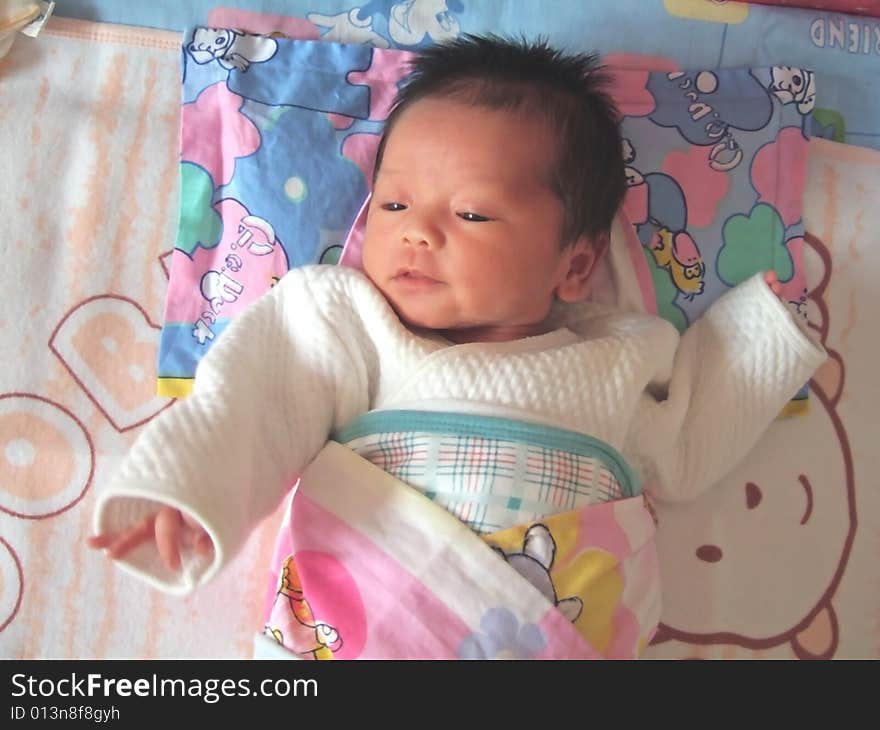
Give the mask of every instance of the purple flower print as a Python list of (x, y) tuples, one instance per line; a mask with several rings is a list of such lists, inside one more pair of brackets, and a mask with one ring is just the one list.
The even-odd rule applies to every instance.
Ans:
[(546, 647), (546, 639), (538, 626), (530, 623), (521, 625), (517, 617), (506, 608), (496, 607), (488, 610), (481, 619), (480, 624), (482, 632), (476, 632), (465, 638), (459, 649), (459, 657), (463, 659), (526, 659), (534, 657)]

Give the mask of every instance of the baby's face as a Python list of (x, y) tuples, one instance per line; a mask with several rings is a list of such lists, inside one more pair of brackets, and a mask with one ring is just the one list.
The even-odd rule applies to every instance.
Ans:
[(447, 100), (427, 98), (416, 103), (401, 116), (389, 136), (371, 200), (363, 249), (364, 270), (407, 325), (443, 331), (451, 340), (508, 340), (539, 333), (556, 290), (568, 270), (570, 255), (561, 245), (564, 206), (548, 185), (554, 150), (542, 121)]

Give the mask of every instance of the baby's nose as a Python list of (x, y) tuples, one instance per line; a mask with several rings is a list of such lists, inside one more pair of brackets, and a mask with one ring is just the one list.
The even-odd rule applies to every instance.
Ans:
[(407, 222), (403, 232), (403, 240), (405, 244), (410, 245), (429, 248), (436, 248), (443, 245), (444, 237), (442, 230), (428, 219), (420, 218), (414, 218)]

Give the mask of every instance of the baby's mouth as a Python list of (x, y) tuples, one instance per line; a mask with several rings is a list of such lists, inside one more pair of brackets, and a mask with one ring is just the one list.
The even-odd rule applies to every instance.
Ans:
[(440, 281), (415, 269), (400, 269), (391, 280), (402, 284), (414, 286), (428, 286), (441, 283)]

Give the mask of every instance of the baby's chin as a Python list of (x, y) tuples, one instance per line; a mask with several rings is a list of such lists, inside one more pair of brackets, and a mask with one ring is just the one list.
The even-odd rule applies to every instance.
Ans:
[(403, 324), (411, 331), (436, 333), (454, 343), (479, 342), (500, 342), (518, 339), (547, 331), (541, 324), (527, 325), (500, 326), (495, 324), (465, 323), (449, 318), (438, 317), (436, 313), (422, 316), (413, 315), (403, 316), (398, 311), (398, 316)]
[(468, 325), (463, 323), (448, 311), (444, 311), (438, 306), (430, 306), (429, 302), (415, 305), (410, 302), (397, 302), (387, 296), (386, 299), (404, 326), (411, 330), (431, 331), (440, 333), (462, 329), (467, 329)]
[(415, 311), (411, 308), (399, 307), (391, 302), (392, 307), (399, 318), (404, 325), (411, 329), (434, 330), (447, 330), (456, 328), (456, 323), (436, 312), (426, 311)]
[(393, 292), (377, 287), (383, 295), (386, 301), (403, 324), (409, 328), (426, 329), (431, 330), (448, 328), (454, 325), (450, 317), (436, 306), (432, 306), (427, 302), (417, 302), (409, 301), (403, 297), (397, 298)]

